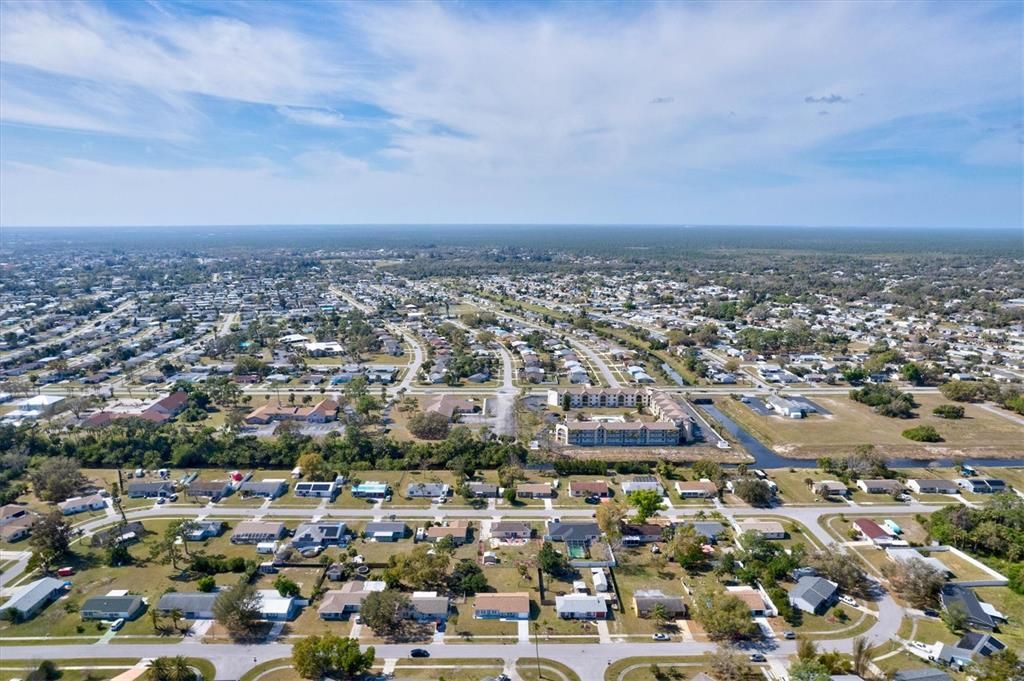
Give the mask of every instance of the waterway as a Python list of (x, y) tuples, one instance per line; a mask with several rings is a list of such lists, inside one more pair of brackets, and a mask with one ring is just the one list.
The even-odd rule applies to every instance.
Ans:
[[(813, 459), (801, 459), (786, 457), (777, 453), (765, 445), (712, 404), (695, 404), (694, 406), (712, 418), (736, 439), (754, 459), (754, 467), (767, 469), (778, 468), (817, 468), (817, 462)], [(910, 468), (923, 468), (935, 466), (953, 466), (952, 459), (917, 459), (898, 458), (886, 460), (889, 467)], [(979, 458), (964, 458), (964, 463), (983, 466), (1008, 466), (1019, 467), (1024, 466), (1024, 461), (1018, 459)]]

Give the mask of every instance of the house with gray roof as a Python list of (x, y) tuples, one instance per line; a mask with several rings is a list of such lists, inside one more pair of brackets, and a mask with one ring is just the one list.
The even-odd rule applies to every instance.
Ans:
[(381, 522), (369, 522), (364, 526), (363, 533), (363, 537), (367, 539), (372, 539), (379, 542), (392, 542), (397, 541), (405, 537), (408, 532), (408, 527), (404, 522), (383, 521)]
[(893, 681), (953, 681), (952, 677), (945, 671), (936, 669), (922, 668), (924, 669), (913, 669), (897, 671), (892, 678)]
[(545, 539), (554, 542), (574, 542), (589, 543), (596, 540), (602, 535), (597, 522), (564, 522), (552, 520), (548, 522)]
[(275, 499), (285, 494), (288, 488), (286, 480), (274, 480), (254, 481), (250, 480), (243, 483), (239, 488), (242, 495), (246, 497), (250, 497), (254, 496), (269, 499)]
[(80, 609), (80, 613), (83, 620), (115, 620), (121, 618), (128, 620), (134, 619), (144, 610), (145, 604), (140, 596), (112, 596), (108, 595), (90, 598), (83, 603)]
[(651, 589), (647, 590), (637, 589), (633, 595), (633, 608), (638, 617), (650, 617), (658, 605), (662, 606), (669, 618), (686, 617), (687, 607), (681, 596), (670, 596), (665, 594), (659, 589)]
[(451, 489), (449, 485), (445, 483), (425, 482), (415, 482), (408, 485), (406, 491), (406, 496), (410, 498), (430, 498), (447, 497), (450, 493)]
[(45, 607), (59, 598), (65, 591), (65, 585), (63, 581), (50, 577), (44, 577), (12, 590), (13, 595), (0, 607), (0, 611), (12, 610), (17, 612), (19, 619), (24, 620), (32, 618)]
[(939, 595), (941, 605), (944, 610), (959, 609), (965, 614), (967, 624), (974, 628), (992, 631), (996, 628), (996, 622), (990, 613), (986, 611), (976, 594), (972, 589), (956, 584), (946, 583), (941, 589)]
[(804, 576), (799, 579), (796, 585), (789, 593), (789, 600), (791, 605), (805, 612), (816, 614), (821, 614), (828, 610), (838, 599), (838, 584), (817, 576)]
[(291, 543), (292, 547), (300, 550), (309, 547), (321, 547), (329, 545), (338, 545), (347, 540), (347, 532), (346, 523), (339, 521), (317, 521), (319, 522), (302, 523), (296, 529)]
[(128, 483), (126, 491), (129, 498), (164, 498), (168, 497), (174, 493), (174, 486), (171, 482), (165, 481), (160, 482), (132, 482)]
[(198, 592), (189, 593), (179, 592), (169, 592), (160, 597), (157, 607), (158, 613), (165, 616), (176, 610), (180, 611), (185, 619), (191, 620), (206, 619), (213, 619), (213, 605), (219, 595), (215, 592), (206, 593)]
[(484, 482), (469, 482), (467, 486), (472, 496), (478, 498), (497, 498), (499, 494), (499, 488), (497, 484)]

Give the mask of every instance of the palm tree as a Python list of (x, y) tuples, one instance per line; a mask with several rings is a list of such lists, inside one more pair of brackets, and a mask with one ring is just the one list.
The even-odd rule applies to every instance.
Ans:
[(175, 629), (179, 628), (178, 627), (178, 621), (182, 619), (184, 616), (183, 612), (178, 608), (173, 608), (168, 614), (172, 620), (172, 624)]
[(159, 615), (158, 611), (154, 608), (149, 608), (149, 614), (154, 631), (160, 631), (159, 620)]
[(868, 671), (868, 667), (870, 663), (870, 647), (866, 637), (861, 636), (854, 639), (852, 643), (852, 650), (851, 654), (854, 674), (860, 676), (864, 676)]
[(154, 681), (195, 681), (196, 676), (189, 664), (187, 658), (179, 655), (174, 657), (159, 657), (153, 660), (150, 666), (151, 675)]

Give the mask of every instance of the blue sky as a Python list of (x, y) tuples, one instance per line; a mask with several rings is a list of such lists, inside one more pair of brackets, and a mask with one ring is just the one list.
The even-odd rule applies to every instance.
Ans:
[(1024, 8), (1020, 3), (494, 3), (151, 2), (2, 2), (0, 11), (0, 225), (108, 225), (378, 223), (615, 223), (1022, 227)]

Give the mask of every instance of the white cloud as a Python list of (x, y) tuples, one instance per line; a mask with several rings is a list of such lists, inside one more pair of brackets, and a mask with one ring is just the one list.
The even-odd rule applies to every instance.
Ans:
[(287, 107), (278, 107), (277, 112), (284, 117), (294, 122), (302, 124), (321, 127), (336, 128), (346, 127), (349, 123), (342, 114), (332, 111), (309, 108)]

